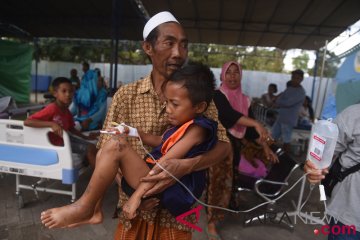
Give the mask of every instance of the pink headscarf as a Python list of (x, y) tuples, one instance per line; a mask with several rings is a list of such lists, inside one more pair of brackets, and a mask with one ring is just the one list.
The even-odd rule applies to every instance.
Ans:
[[(229, 61), (224, 64), (222, 68), (221, 75), (221, 81), (222, 81), (221, 85), (219, 89), (226, 97), (233, 109), (241, 113), (245, 116), (248, 116), (248, 110), (250, 106), (250, 100), (247, 96), (242, 93), (241, 85), (242, 75), (242, 69), (240, 65), (236, 62), (234, 61)], [(236, 65), (239, 69), (240, 75), (240, 84), (238, 88), (234, 89), (230, 89), (226, 84), (224, 80), (225, 80), (225, 76), (228, 69), (232, 64)], [(233, 135), (233, 136), (237, 138), (241, 138), (245, 135), (246, 127), (245, 127), (241, 125), (237, 124), (232, 127), (233, 128), (228, 129), (229, 133)]]

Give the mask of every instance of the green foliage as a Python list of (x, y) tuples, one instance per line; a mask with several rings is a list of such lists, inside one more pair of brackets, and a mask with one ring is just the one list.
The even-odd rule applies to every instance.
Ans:
[(293, 59), (292, 62), (294, 69), (300, 69), (304, 71), (304, 72), (308, 72), (308, 68), (309, 56), (307, 52), (303, 51), (302, 50), (301, 54)]
[(101, 47), (96, 48), (95, 45), (87, 41), (74, 40), (72, 41), (55, 39), (53, 38), (49, 38), (47, 39), (40, 39), (38, 43), (38, 55), (39, 59), (43, 59), (51, 61), (65, 61), (80, 62), (84, 60), (100, 61), (101, 55), (108, 48), (106, 42), (102, 42)]
[[(193, 61), (198, 61), (213, 67), (221, 67), (224, 62), (232, 60), (240, 62), (246, 70), (277, 72), (282, 72), (284, 66), (283, 62), (285, 55), (284, 51), (274, 48), (234, 46), (213, 44), (189, 44), (189, 58)], [(38, 44), (39, 48), (38, 53), (39, 59), (43, 59), (53, 61), (81, 62), (85, 60), (92, 62), (110, 62), (113, 55), (113, 48), (110, 40), (86, 40), (58, 39), (50, 38), (48, 39), (40, 39)], [(149, 60), (143, 51), (140, 42), (130, 41), (119, 41), (118, 63), (123, 64), (150, 64)]]
[(282, 72), (283, 70), (284, 65), (283, 61), (285, 57), (285, 52), (279, 49), (273, 48), (263, 48), (255, 47), (245, 55), (243, 57), (243, 68), (247, 70), (259, 71), (278, 72)]
[[(332, 52), (327, 51), (326, 54), (324, 69), (323, 76), (325, 77), (334, 78), (339, 67), (341, 60)], [(318, 64), (316, 75), (319, 76), (321, 75), (321, 71), (324, 53), (324, 52), (325, 51), (321, 50), (317, 59), (317, 66)], [(315, 65), (313, 68), (309, 70), (309, 74), (312, 76), (314, 75), (314, 71)]]
[(220, 67), (224, 64), (222, 63), (233, 60), (241, 63), (244, 69), (248, 70), (261, 71), (278, 72), (282, 72), (284, 66), (283, 61), (286, 53), (281, 50), (273, 48), (246, 47), (240, 46), (231, 46), (211, 44), (191, 44), (189, 48), (189, 56), (192, 60), (196, 61), (200, 61), (212, 67)]

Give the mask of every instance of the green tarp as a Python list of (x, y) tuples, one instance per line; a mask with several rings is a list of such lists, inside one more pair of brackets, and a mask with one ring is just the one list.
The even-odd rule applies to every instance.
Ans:
[(0, 40), (0, 97), (5, 96), (11, 96), (15, 99), (17, 103), (25, 103), (29, 102), (30, 91), (31, 69), (31, 65), (33, 53), (33, 48), (30, 44), (26, 43), (22, 43)]

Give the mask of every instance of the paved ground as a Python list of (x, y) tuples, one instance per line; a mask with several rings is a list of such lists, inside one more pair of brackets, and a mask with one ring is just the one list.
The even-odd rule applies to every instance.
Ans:
[[(58, 206), (64, 205), (69, 203), (69, 197), (58, 195), (44, 193), (40, 194), (40, 201), (35, 199), (33, 192), (25, 190), (23, 192), (25, 203), (25, 207), (21, 209), (18, 208), (18, 201), (14, 193), (15, 179), (14, 175), (4, 175), (0, 179), (0, 239), (3, 240), (64, 240), (72, 239), (87, 240), (103, 240), (112, 239), (113, 233), (116, 227), (117, 221), (111, 218), (116, 201), (116, 185), (112, 186), (105, 197), (104, 208), (105, 218), (104, 223), (98, 225), (88, 226), (84, 226), (72, 229), (47, 230), (42, 227), (39, 220), (40, 212), (45, 209)], [(271, 223), (268, 221), (264, 224), (252, 224), (246, 227), (243, 226), (244, 218), (248, 215), (242, 214), (227, 214), (225, 220), (218, 226), (222, 239), (250, 239), (259, 240), (264, 239), (269, 240), (296, 239), (327, 239), (322, 235), (314, 235), (314, 229), (319, 228), (319, 225), (306, 224), (299, 218), (290, 217), (291, 221), (297, 220), (293, 232), (283, 224)], [(290, 213), (294, 208), (291, 201), (296, 200), (299, 193), (299, 187), (296, 188), (279, 201), (280, 212)], [(303, 210), (315, 212), (315, 216), (322, 217), (323, 207), (319, 202), (318, 191), (316, 190)], [(253, 206), (262, 201), (251, 193), (245, 193), (240, 195), (241, 206), (245, 209)], [(199, 225), (203, 230), (202, 232), (194, 232), (193, 240), (203, 240), (207, 239), (205, 232), (205, 215), (202, 209)], [(80, 178), (78, 186), (78, 193), (81, 193), (85, 188), (91, 172), (87, 172)], [(302, 175), (301, 171), (298, 171), (292, 179), (292, 183)], [(308, 187), (306, 186), (305, 196), (306, 196)], [(25, 181), (29, 181), (28, 177)], [(265, 210), (260, 210), (260, 213)]]

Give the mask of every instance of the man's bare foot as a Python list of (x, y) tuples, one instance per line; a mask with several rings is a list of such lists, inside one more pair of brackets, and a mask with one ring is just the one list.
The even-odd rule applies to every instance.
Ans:
[(48, 229), (55, 228), (59, 228), (66, 227), (73, 224), (85, 221), (91, 218), (94, 212), (94, 210), (90, 206), (79, 204), (78, 202), (63, 207), (57, 208), (53, 208), (45, 211), (41, 213), (41, 221)]

